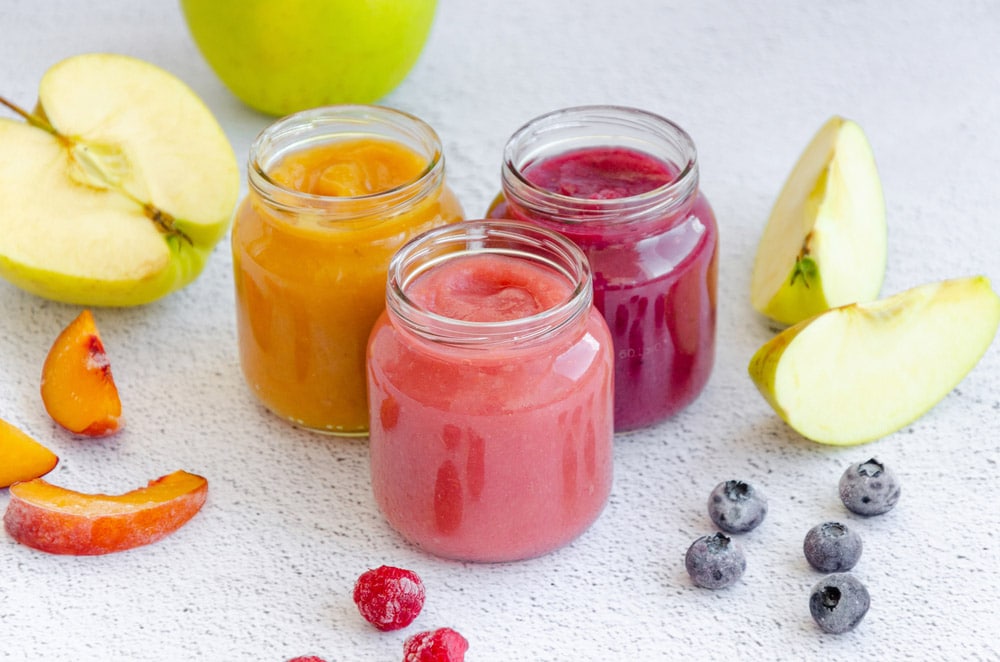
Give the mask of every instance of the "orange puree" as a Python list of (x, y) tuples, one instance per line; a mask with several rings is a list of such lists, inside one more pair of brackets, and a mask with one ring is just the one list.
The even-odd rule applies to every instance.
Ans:
[(236, 213), (232, 237), (241, 364), (248, 383), (259, 399), (274, 412), (302, 426), (347, 435), (366, 434), (368, 426), (365, 374), (365, 352), (369, 331), (384, 308), (386, 271), (391, 255), (410, 237), (441, 224), (461, 220), (461, 206), (443, 182), (442, 172), (427, 186), (429, 159), (399, 143), (372, 137), (329, 142), (288, 153), (277, 163), (265, 169), (273, 195), (264, 195), (254, 186)]
[(340, 197), (360, 196), (384, 192), (416, 180), (427, 166), (427, 159), (397, 143), (369, 140), (346, 140), (295, 153), (284, 158), (268, 173), (272, 180), (288, 188), (316, 195)]

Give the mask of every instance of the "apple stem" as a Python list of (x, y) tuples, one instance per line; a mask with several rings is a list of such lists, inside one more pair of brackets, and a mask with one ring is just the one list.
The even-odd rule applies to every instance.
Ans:
[(51, 124), (42, 118), (28, 112), (0, 95), (0, 103), (21, 117), (31, 125), (47, 132), (55, 136), (61, 140), (65, 139)]

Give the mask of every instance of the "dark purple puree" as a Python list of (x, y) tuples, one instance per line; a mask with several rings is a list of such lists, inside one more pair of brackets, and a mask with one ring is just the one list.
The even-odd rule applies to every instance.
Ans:
[(594, 200), (626, 198), (648, 192), (672, 182), (676, 177), (676, 170), (666, 163), (647, 154), (622, 148), (591, 148), (562, 154), (531, 165), (523, 173), (526, 179), (539, 188), (573, 198)]
[[(715, 311), (714, 303), (717, 273), (717, 227), (707, 200), (698, 192), (680, 208), (660, 218), (638, 222), (585, 222), (549, 222), (508, 207), (503, 200), (491, 211), (490, 216), (520, 218), (549, 226), (575, 241), (588, 254), (594, 273), (595, 303), (611, 328), (616, 356), (615, 395), (615, 429), (619, 431), (642, 427), (672, 416), (694, 400), (707, 382), (714, 359)], [(646, 193), (675, 181), (679, 173), (674, 165), (641, 151), (614, 147), (594, 147), (563, 153), (529, 165), (523, 171), (523, 177), (537, 188), (582, 200), (606, 200), (628, 198)]]

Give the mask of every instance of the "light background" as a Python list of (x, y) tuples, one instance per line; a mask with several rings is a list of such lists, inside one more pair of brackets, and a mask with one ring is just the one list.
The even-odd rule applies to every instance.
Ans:
[[(717, 364), (703, 397), (671, 422), (616, 438), (616, 480), (610, 503), (596, 525), (573, 545), (538, 560), (506, 565), (465, 564), (433, 559), (406, 545), (382, 522), (368, 490), (366, 442), (330, 439), (291, 428), (259, 408), (241, 380), (236, 352), (230, 255), (224, 240), (200, 280), (177, 294), (142, 308), (96, 311), (125, 407), (128, 428), (113, 438), (91, 442), (70, 437), (47, 418), (38, 396), (39, 372), (50, 343), (80, 309), (38, 299), (0, 282), (0, 415), (61, 455), (51, 481), (85, 491), (123, 492), (180, 467), (206, 475), (211, 486), (208, 504), (186, 527), (158, 544), (121, 554), (90, 558), (46, 556), (0, 535), (0, 660), (281, 660), (309, 652), (332, 660), (399, 660), (403, 638), (417, 630), (452, 625), (470, 639), (469, 662), (528, 660), (795, 659), (998, 659), (996, 597), (1000, 592), (997, 490), (1000, 449), (1000, 348), (995, 344), (962, 384), (916, 424), (866, 447), (838, 449), (808, 443), (784, 426), (765, 404), (746, 375), (747, 360), (773, 332), (748, 306), (749, 275), (757, 240), (783, 179), (815, 130), (833, 113), (858, 120), (874, 145), (887, 200), (890, 237), (886, 295), (931, 280), (982, 273), (1000, 284), (1000, 4), (992, 2), (814, 2), (514, 0), (498, 3), (441, 0), (430, 42), (409, 78), (382, 103), (414, 113), (437, 128), (445, 147), (450, 180), (471, 218), (482, 214), (498, 186), (500, 154), (506, 138), (528, 118), (560, 107), (588, 103), (630, 104), (668, 116), (689, 130), (699, 147), (703, 187), (720, 221), (722, 243)], [(253, 137), (272, 120), (239, 104), (214, 77), (188, 36), (179, 7), (172, 2), (4, 0), (0, 3), (0, 92), (30, 107), (43, 71), (65, 56), (90, 51), (124, 52), (158, 64), (186, 81), (216, 113), (242, 163)], [(693, 588), (683, 569), (683, 553), (694, 538), (711, 530), (704, 501), (717, 481), (736, 477), (753, 481), (770, 496), (771, 512), (761, 528), (743, 538), (750, 565), (740, 584), (719, 593)], [(872, 591), (872, 610), (857, 630), (839, 637), (820, 633), (807, 614), (808, 588), (821, 577), (801, 557), (802, 538), (811, 525), (837, 517), (857, 527), (867, 546), (856, 572)], [(349, 595), (357, 574), (382, 562), (411, 567), (425, 579), (429, 600), (416, 623), (402, 632), (378, 633), (359, 618)], [(887, 516), (863, 521), (843, 511), (835, 486), (844, 467), (874, 454), (895, 468), (904, 486), (900, 505)]]

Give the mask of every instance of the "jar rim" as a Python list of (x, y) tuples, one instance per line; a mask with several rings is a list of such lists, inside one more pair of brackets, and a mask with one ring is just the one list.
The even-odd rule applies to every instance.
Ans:
[[(355, 210), (361, 205), (380, 205), (391, 206), (411, 202), (435, 189), (443, 182), (444, 156), (439, 136), (427, 122), (407, 112), (379, 105), (343, 104), (306, 109), (280, 118), (259, 132), (250, 146), (247, 162), (247, 175), (250, 188), (273, 205), (291, 211), (307, 208), (335, 213), (341, 209)], [(427, 164), (417, 177), (410, 181), (386, 190), (354, 196), (330, 196), (306, 192), (279, 183), (270, 176), (269, 168), (286, 155), (312, 145), (327, 144), (339, 136), (380, 137), (413, 148), (419, 144), (420, 148), (414, 150), (428, 157)], [(375, 131), (380, 126), (385, 133)]]
[[(386, 306), (388, 314), (416, 336), (435, 343), (461, 347), (491, 347), (517, 345), (531, 345), (560, 332), (589, 312), (593, 299), (592, 273), (588, 259), (576, 244), (556, 232), (520, 221), (483, 219), (464, 221), (432, 229), (414, 237), (395, 253), (388, 267), (386, 291)], [(548, 267), (565, 278), (570, 287), (568, 296), (557, 305), (525, 317), (496, 321), (473, 321), (457, 319), (431, 311), (408, 296), (407, 288), (414, 279), (447, 261), (459, 257), (480, 254), (496, 254), (531, 260)]]
[[(563, 222), (622, 221), (653, 213), (666, 213), (682, 205), (692, 198), (698, 187), (699, 170), (696, 147), (690, 135), (679, 125), (663, 116), (635, 107), (605, 104), (576, 106), (554, 110), (527, 121), (511, 135), (504, 147), (501, 180), (505, 194), (532, 209), (559, 217)], [(631, 132), (641, 132), (646, 139), (674, 152), (674, 159), (652, 154), (678, 169), (676, 176), (668, 183), (638, 194), (605, 199), (578, 198), (538, 187), (524, 175), (525, 167), (539, 161), (539, 155), (546, 145), (568, 143), (570, 139), (550, 140), (565, 131), (580, 132), (571, 139), (582, 142), (588, 147), (618, 146), (627, 142), (638, 142), (638, 138), (625, 136)], [(573, 150), (560, 149), (547, 155), (552, 156)], [(576, 219), (565, 214), (581, 214)]]

